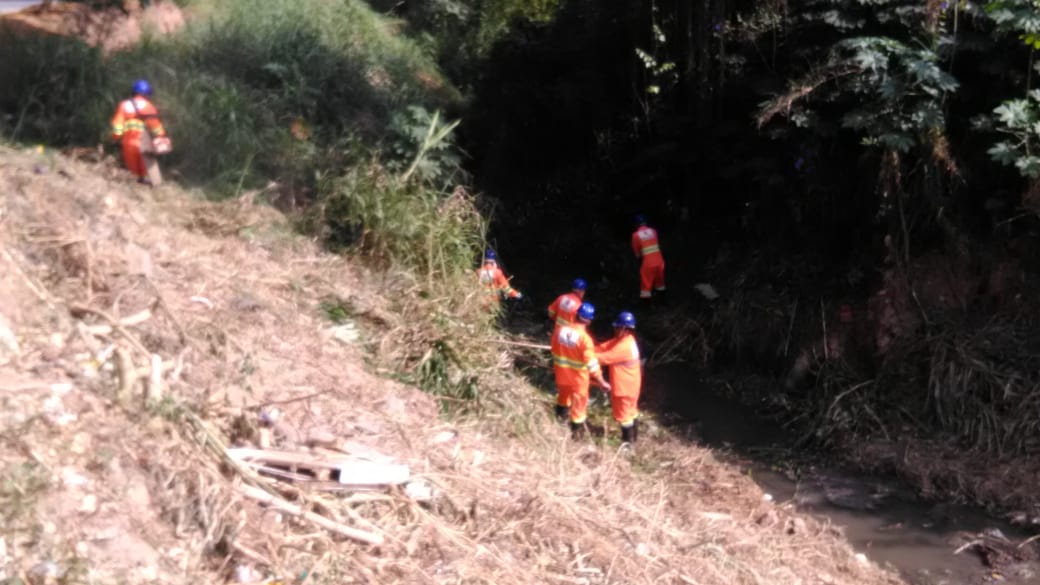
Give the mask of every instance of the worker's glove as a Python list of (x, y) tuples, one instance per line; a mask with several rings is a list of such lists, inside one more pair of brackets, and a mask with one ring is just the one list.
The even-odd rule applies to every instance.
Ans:
[(519, 300), (523, 299), (523, 294), (518, 292), (514, 298), (514, 300), (520, 301)]

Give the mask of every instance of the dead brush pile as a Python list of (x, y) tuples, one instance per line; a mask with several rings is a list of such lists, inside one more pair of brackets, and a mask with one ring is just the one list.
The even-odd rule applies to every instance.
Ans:
[[(243, 200), (220, 204), (202, 203), (171, 187), (151, 191), (134, 188), (113, 170), (0, 149), (0, 468), (0, 575), (75, 583), (213, 583), (229, 577), (242, 582), (323, 583), (528, 583), (849, 584), (896, 583), (896, 579), (857, 559), (831, 528), (798, 516), (788, 507), (765, 501), (746, 477), (677, 438), (655, 436), (630, 457), (595, 444), (571, 442), (507, 369), (509, 356), (482, 348), (497, 358), (466, 374), (461, 366), (482, 330), (461, 318), (463, 307), (409, 296), (415, 285), (407, 276), (366, 273), (345, 257), (324, 254), (312, 242), (290, 234), (279, 214)], [(334, 452), (406, 464), (425, 491), (393, 486), (361, 489), (308, 463)], [(445, 393), (440, 402), (468, 405), (443, 419), (432, 397), (372, 371), (475, 393)], [(298, 464), (256, 464), (247, 451), (302, 458)], [(445, 324), (439, 336), (429, 323)]]

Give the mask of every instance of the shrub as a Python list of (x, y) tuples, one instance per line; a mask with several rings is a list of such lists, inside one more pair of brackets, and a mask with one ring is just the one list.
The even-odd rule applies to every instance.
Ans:
[[(458, 97), (443, 81), (434, 64), (407, 38), (395, 35), (389, 23), (359, 0), (273, 0), (267, 1), (231, 0), (222, 4), (208, 20), (195, 22), (173, 37), (146, 40), (132, 49), (104, 58), (98, 51), (74, 39), (57, 37), (35, 38), (9, 33), (0, 38), (0, 51), (7, 56), (0, 65), (0, 112), (3, 132), (12, 140), (42, 142), (54, 145), (92, 145), (106, 139), (108, 118), (135, 78), (149, 77), (156, 89), (155, 99), (176, 147), (164, 164), (172, 175), (222, 194), (276, 180), (288, 188), (313, 195), (321, 175), (354, 162), (394, 139), (394, 121), (417, 107), (433, 110), (452, 105)], [(416, 153), (389, 153), (386, 159), (410, 160)]]

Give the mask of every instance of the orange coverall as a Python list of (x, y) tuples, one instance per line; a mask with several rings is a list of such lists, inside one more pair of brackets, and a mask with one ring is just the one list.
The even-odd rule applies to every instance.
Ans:
[(640, 271), (640, 298), (651, 298), (651, 288), (659, 292), (665, 290), (664, 274), (665, 268), (665, 263), (659, 247), (657, 231), (643, 224), (632, 234), (631, 243), (635, 256), (642, 259)]
[(548, 316), (555, 321), (555, 326), (557, 327), (572, 323), (575, 321), (576, 314), (582, 303), (582, 299), (576, 294), (572, 292), (568, 292), (560, 295), (548, 308)]
[(570, 419), (573, 424), (583, 424), (587, 417), (587, 409), (589, 394), (590, 377), (594, 375), (600, 379), (600, 367), (595, 352), (595, 344), (583, 323), (572, 323), (556, 328), (551, 341), (551, 350), (556, 384), (558, 388), (557, 405), (570, 408)]
[(144, 158), (141, 150), (143, 133), (147, 130), (154, 137), (165, 136), (165, 130), (158, 116), (157, 108), (147, 99), (139, 94), (132, 98), (121, 102), (118, 107), (111, 121), (111, 136), (113, 141), (117, 140), (121, 141), (122, 154), (127, 168), (139, 178), (147, 178), (147, 170)]
[(502, 296), (510, 298), (518, 298), (521, 294), (511, 287), (508, 279), (494, 261), (485, 261), (484, 265), (477, 271), (478, 280), (481, 285), (484, 286), (487, 292), (486, 306), (499, 305)]
[(610, 384), (612, 388), (611, 397), (613, 416), (623, 427), (631, 426), (638, 416), (638, 403), (641, 387), (641, 366), (639, 349), (634, 335), (628, 330), (611, 339), (594, 347), (600, 364), (608, 367)]

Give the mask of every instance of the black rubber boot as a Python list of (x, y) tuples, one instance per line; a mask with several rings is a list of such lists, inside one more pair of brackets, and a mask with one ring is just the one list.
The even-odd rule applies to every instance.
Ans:
[(623, 425), (620, 427), (621, 431), (621, 437), (622, 443), (630, 443), (634, 442), (633, 435), (634, 425), (627, 426)]
[(638, 438), (639, 420), (635, 418), (632, 423), (630, 433), (631, 438), (630, 443), (635, 444)]
[(561, 422), (566, 421), (569, 417), (569, 407), (556, 404), (555, 407), (555, 414), (557, 419)]
[(585, 423), (576, 423), (572, 421), (570, 424), (570, 428), (573, 439), (579, 439), (583, 437), (585, 432)]

